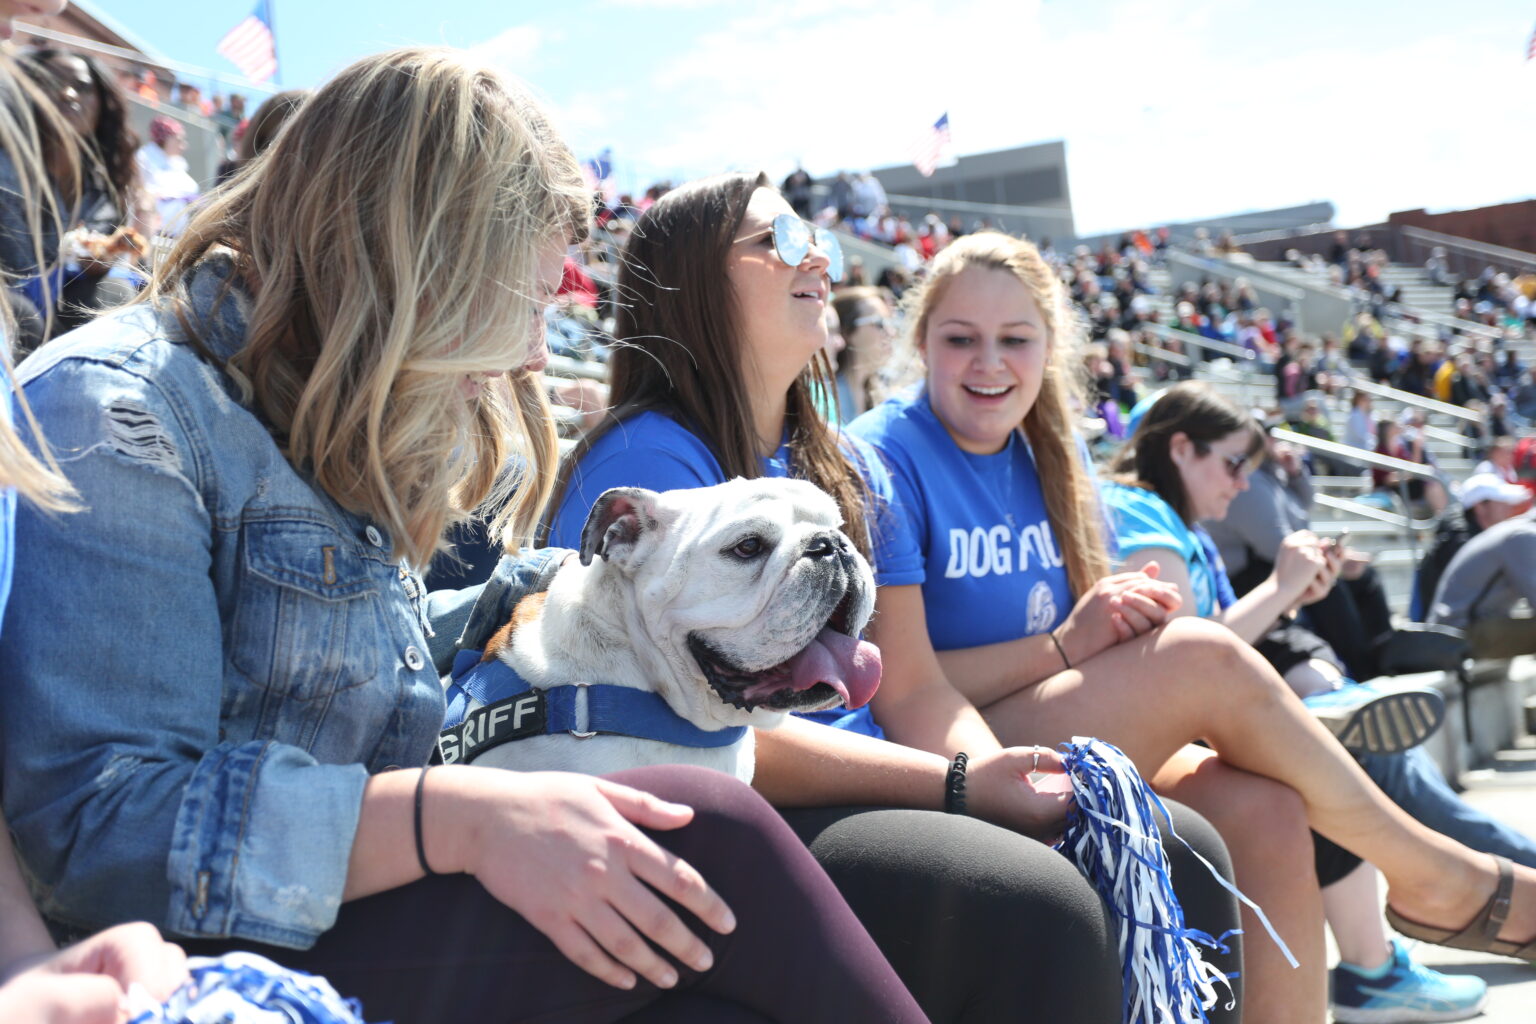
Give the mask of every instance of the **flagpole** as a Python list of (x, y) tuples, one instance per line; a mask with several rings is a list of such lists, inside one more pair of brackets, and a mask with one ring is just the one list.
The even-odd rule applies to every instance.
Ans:
[(273, 78), (275, 84), (281, 87), (282, 71), (282, 64), (278, 47), (277, 34), (273, 12), (274, 0), (264, 0), (266, 8), (267, 22), (272, 35), (273, 56), (276, 67)]

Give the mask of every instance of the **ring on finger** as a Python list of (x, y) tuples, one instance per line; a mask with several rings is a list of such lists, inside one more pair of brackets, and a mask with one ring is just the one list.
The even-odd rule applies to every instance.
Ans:
[(1039, 746), (1032, 747), (1033, 753), (1032, 765), (1030, 774), (1032, 775), (1038, 773), (1038, 765), (1041, 752)]

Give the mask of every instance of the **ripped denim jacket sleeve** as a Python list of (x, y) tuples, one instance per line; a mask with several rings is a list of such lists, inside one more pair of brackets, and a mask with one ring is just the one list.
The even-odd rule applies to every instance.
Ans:
[(503, 555), (486, 583), (462, 589), (434, 591), (429, 597), (427, 612), (434, 633), (429, 642), (436, 669), (441, 674), (449, 673), (455, 654), (462, 649), (481, 649), (492, 634), (509, 620), (513, 609), (523, 597), (546, 590), (567, 556), (573, 553), (570, 549), (544, 548)]
[(237, 938), (304, 949), (332, 924), (339, 909), (365, 782), (372, 771), (424, 762), (443, 712), (435, 675), (422, 653), (424, 612), (401, 593), (405, 573), (387, 559), (387, 542), (375, 557), (362, 539), (363, 520), (350, 520), (289, 470), (259, 424), (217, 387), (215, 372), (189, 355), (166, 357), (149, 373), (130, 346), (108, 358), (57, 358), (42, 350), (20, 373), (29, 401), (84, 510), (59, 516), (22, 508), (17, 515), (15, 583), (0, 651), (0, 728), (3, 732), (5, 810), (43, 913), (67, 931), (144, 918), (180, 936)]

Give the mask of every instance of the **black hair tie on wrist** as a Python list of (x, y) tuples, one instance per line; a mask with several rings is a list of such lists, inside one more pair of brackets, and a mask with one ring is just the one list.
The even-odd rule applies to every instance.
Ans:
[(422, 821), (423, 817), (424, 785), (428, 773), (434, 765), (427, 765), (420, 772), (415, 790), (414, 809), (414, 831), (415, 847), (420, 867), (426, 876), (431, 877), (441, 874), (432, 869), (429, 865), (425, 854)]
[(1054, 645), (1064, 665), (1065, 669), (1069, 670), (1073, 667), (1066, 655), (1062, 644), (1055, 630), (1050, 630), (1048, 634)]
[(966, 814), (966, 796), (965, 789), (968, 758), (967, 753), (959, 752), (949, 766), (946, 778), (944, 809), (947, 814)]

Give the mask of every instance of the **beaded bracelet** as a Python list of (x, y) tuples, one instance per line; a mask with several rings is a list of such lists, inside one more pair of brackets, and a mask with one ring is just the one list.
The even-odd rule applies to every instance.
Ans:
[(944, 809), (948, 814), (966, 814), (966, 796), (965, 789), (968, 758), (967, 753), (959, 752), (949, 766), (946, 778)]

